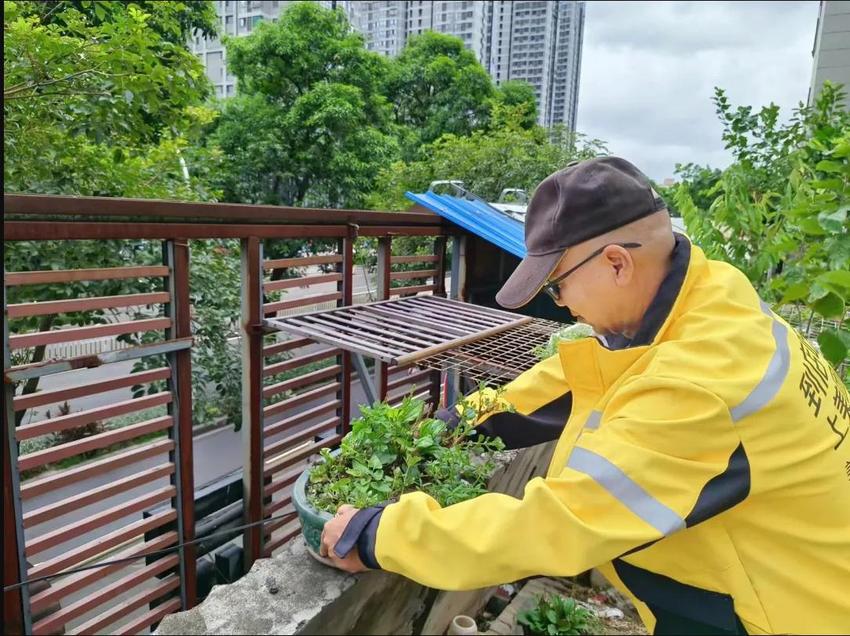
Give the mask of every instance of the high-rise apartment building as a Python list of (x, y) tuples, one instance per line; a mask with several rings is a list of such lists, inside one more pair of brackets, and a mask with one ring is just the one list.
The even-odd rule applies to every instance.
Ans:
[(406, 7), (410, 2), (400, 1), (357, 1), (349, 3), (348, 15), (354, 29), (366, 35), (368, 49), (388, 56), (397, 55), (404, 46), (406, 39)]
[(534, 1), (506, 0), (487, 3), (490, 9), (487, 18), (487, 42), (481, 60), (497, 84), (510, 80), (523, 80), (533, 85), (538, 106), (539, 123), (547, 127), (564, 122), (571, 130), (575, 129), (584, 21), (584, 2), (566, 1)]
[[(387, 55), (398, 55), (409, 37), (430, 30), (450, 34), (460, 38), (466, 47), (473, 52), (497, 84), (510, 80), (524, 80), (532, 85), (537, 99), (539, 123), (547, 127), (562, 123), (575, 130), (585, 11), (585, 2), (573, 0), (536, 1), (532, 0), (502, 0), (486, 1), (454, 0), (443, 1), (423, 0), (352, 0), (337, 2), (322, 1), (321, 5), (341, 7), (348, 15), (353, 27), (364, 35), (369, 49)], [(230, 35), (246, 35), (262, 20), (275, 19), (290, 2), (265, 0), (252, 2), (220, 1), (216, 3), (221, 20), (221, 32)], [(235, 79), (227, 73), (225, 52), (218, 38), (210, 42), (196, 36), (191, 47), (202, 60), (219, 96), (229, 96), (235, 93)]]

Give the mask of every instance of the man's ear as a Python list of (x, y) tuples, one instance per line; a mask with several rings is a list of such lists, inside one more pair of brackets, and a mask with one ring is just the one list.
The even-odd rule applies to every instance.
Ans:
[(615, 285), (624, 286), (630, 282), (634, 272), (634, 263), (631, 255), (628, 250), (618, 245), (609, 245), (603, 252), (603, 257), (614, 273)]

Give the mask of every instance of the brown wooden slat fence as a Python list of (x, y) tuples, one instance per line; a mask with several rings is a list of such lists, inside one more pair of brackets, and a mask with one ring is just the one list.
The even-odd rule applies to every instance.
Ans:
[[(78, 240), (145, 240), (162, 242), (162, 263), (131, 263), (114, 268), (4, 272), (5, 289), (35, 285), (135, 279), (162, 280), (161, 291), (18, 302), (4, 306), (4, 632), (140, 633), (154, 626), (167, 613), (192, 607), (196, 601), (195, 533), (189, 281), (191, 276), (190, 239), (239, 238), (242, 250), (243, 479), (245, 524), (280, 517), (244, 531), (245, 565), (276, 552), (299, 531), (291, 500), (291, 486), (317, 450), (336, 446), (351, 424), (352, 362), (350, 354), (309, 340), (265, 331), (261, 319), (330, 306), (349, 306), (353, 299), (353, 246), (356, 235), (378, 237), (378, 299), (427, 293), (444, 296), (446, 228), (435, 214), (318, 210), (258, 206), (31, 195), (4, 195), (4, 241), (67, 241), (67, 250)], [(27, 333), (16, 331), (21, 319), (55, 314), (146, 307), (144, 318)], [(379, 363), (375, 371), (379, 397), (399, 400), (410, 392), (438, 401), (440, 373), (405, 369), (392, 370)], [(287, 238), (316, 239), (335, 247), (322, 254), (279, 259), (263, 258), (264, 245)], [(159, 342), (140, 346), (80, 349), (90, 339), (145, 332), (158, 335)], [(392, 236), (434, 236), (432, 254), (392, 255)], [(66, 357), (13, 367), (11, 353), (44, 346)], [(21, 395), (20, 388), (29, 378), (63, 373), (62, 386)], [(92, 434), (74, 440), (25, 446), (88, 424), (100, 426)], [(166, 361), (134, 374), (117, 364), (158, 355)], [(63, 574), (78, 567), (164, 550), (155, 557)], [(63, 414), (55, 409), (67, 400), (100, 399), (98, 405)], [(111, 397), (137, 385), (158, 388), (139, 398)], [(110, 420), (137, 413), (143, 419), (120, 428), (109, 428)], [(64, 468), (62, 461), (109, 450), (109, 454)], [(58, 574), (46, 586), (17, 585), (30, 578)], [(25, 417), (51, 407), (52, 416)], [(108, 372), (93, 379), (89, 370), (98, 367)], [(46, 465), (51, 471), (31, 477), (32, 472)], [(145, 519), (140, 513), (165, 503)]]

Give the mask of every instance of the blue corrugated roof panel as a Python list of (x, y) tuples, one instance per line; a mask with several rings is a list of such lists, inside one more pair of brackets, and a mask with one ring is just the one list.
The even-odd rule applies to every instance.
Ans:
[(430, 191), (420, 194), (405, 192), (407, 198), (431, 210), (459, 226), (520, 258), (524, 258), (526, 254), (524, 239), (524, 223), (511, 217), (485, 202), (460, 198), (445, 194), (436, 194)]

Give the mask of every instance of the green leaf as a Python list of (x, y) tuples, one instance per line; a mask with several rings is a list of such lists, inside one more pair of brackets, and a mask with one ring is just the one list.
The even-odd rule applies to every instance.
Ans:
[(840, 191), (843, 187), (843, 183), (841, 179), (826, 179), (824, 180), (817, 180), (810, 182), (811, 187), (815, 189), (826, 190), (836, 190)]
[(436, 444), (433, 438), (429, 436), (425, 436), (418, 439), (416, 443), (416, 448), (423, 449), (431, 448)]
[(833, 271), (825, 272), (817, 276), (815, 280), (822, 283), (826, 283), (850, 289), (850, 271), (846, 270), (837, 270)]
[(782, 305), (799, 300), (807, 297), (809, 293), (809, 285), (802, 282), (791, 284), (788, 288), (787, 288), (779, 304)]
[(822, 236), (826, 235), (827, 231), (820, 225), (816, 219), (810, 217), (808, 218), (803, 218), (798, 220), (797, 223), (802, 231), (809, 235)]
[(844, 142), (838, 144), (833, 151), (832, 156), (842, 158), (845, 157), (850, 157), (850, 142)]
[(816, 164), (815, 169), (822, 172), (834, 173), (841, 172), (846, 168), (839, 162), (827, 160), (822, 160)]
[(818, 344), (823, 355), (832, 365), (837, 365), (843, 362), (848, 356), (848, 351), (850, 351), (850, 335), (846, 332), (833, 329), (827, 329), (818, 334)]
[(843, 315), (845, 304), (844, 300), (838, 295), (830, 291), (828, 294), (811, 304), (813, 310), (825, 318), (835, 318)]
[(845, 206), (831, 213), (823, 212), (818, 215), (818, 221), (822, 228), (828, 232), (841, 232), (847, 219), (847, 214), (850, 207)]

